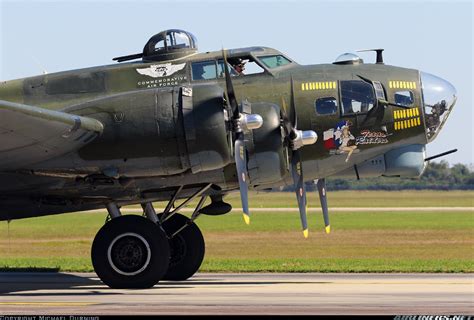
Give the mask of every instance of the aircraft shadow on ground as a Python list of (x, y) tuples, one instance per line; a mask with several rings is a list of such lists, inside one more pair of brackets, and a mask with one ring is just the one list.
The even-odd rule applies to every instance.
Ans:
[[(107, 287), (99, 280), (95, 276), (77, 275), (59, 272), (59, 269), (53, 268), (12, 268), (6, 269), (4, 268), (0, 270), (0, 295), (31, 296), (58, 296), (97, 295), (118, 295), (122, 292), (115, 292)], [(183, 289), (190, 288), (194, 286), (211, 285), (234, 285), (238, 283), (230, 283), (210, 281), (162, 281), (153, 288), (156, 289), (164, 288)], [(36, 292), (42, 290), (61, 290), (58, 292)], [(253, 282), (245, 284), (255, 284)], [(246, 283), (239, 283), (243, 285)]]
[[(78, 275), (58, 272), (56, 269), (40, 269), (44, 272), (34, 272), (30, 269), (8, 269), (7, 273), (4, 269), (0, 271), (0, 295), (39, 296), (45, 295), (50, 296), (59, 295), (63, 296), (68, 295), (72, 296), (77, 295), (116, 295), (123, 294), (107, 287), (94, 275), (90, 276), (84, 274)], [(152, 289), (184, 289), (201, 286), (247, 286), (293, 284), (301, 284), (316, 283), (313, 281), (309, 282), (301, 281), (225, 281), (228, 279), (191, 279), (184, 281), (161, 281)], [(40, 290), (61, 290), (66, 292), (34, 292)], [(322, 282), (316, 282), (322, 284), (329, 282)], [(159, 294), (159, 292), (154, 292), (151, 294)]]
[[(15, 294), (21, 292), (27, 291), (44, 290), (81, 289), (84, 287), (92, 287), (103, 286), (103, 283), (99, 280), (95, 278), (82, 275), (80, 276), (71, 274), (61, 273), (54, 269), (42, 270), (48, 272), (32, 272), (29, 268), (27, 273), (21, 269), (10, 269), (6, 273), (4, 268), (0, 274), (0, 295), (5, 294)], [(98, 294), (97, 290), (96, 292), (88, 292), (88, 294)], [(78, 293), (71, 292), (69, 293), (62, 293), (74, 295)], [(30, 295), (35, 293), (25, 293), (25, 295)], [(51, 295), (49, 292), (44, 295)]]

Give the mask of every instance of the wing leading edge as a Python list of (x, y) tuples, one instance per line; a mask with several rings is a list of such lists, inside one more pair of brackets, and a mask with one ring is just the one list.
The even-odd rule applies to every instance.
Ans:
[(48, 109), (0, 100), (0, 170), (13, 170), (23, 168), (76, 150), (95, 139), (103, 130), (103, 124), (98, 120)]

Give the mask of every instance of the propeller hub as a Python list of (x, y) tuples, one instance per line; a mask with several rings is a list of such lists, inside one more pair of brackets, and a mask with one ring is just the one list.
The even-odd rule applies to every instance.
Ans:
[(296, 137), (292, 140), (292, 150), (296, 150), (300, 148), (305, 145), (310, 145), (316, 143), (318, 136), (316, 132), (312, 130), (308, 130), (304, 131), (300, 130), (295, 130)]
[(256, 129), (260, 128), (263, 124), (263, 119), (260, 115), (256, 114), (241, 114), (239, 119), (238, 120), (238, 124), (237, 126), (242, 130), (247, 132)]

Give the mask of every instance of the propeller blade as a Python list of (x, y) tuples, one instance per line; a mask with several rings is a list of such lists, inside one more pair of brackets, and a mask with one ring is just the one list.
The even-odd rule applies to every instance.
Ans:
[(236, 165), (239, 184), (241, 201), (243, 210), (243, 216), (244, 220), (247, 225), (250, 223), (250, 215), (248, 203), (248, 181), (247, 163), (245, 146), (242, 133), (240, 133), (235, 141), (234, 149), (234, 153)]
[(326, 233), (330, 233), (330, 227), (328, 209), (326, 193), (326, 185), (324, 177), (323, 179), (318, 179), (317, 182), (317, 186), (319, 194), (320, 201), (322, 209), (325, 226), (325, 229)]
[(291, 77), (290, 84), (290, 91), (291, 89), (290, 96), (290, 121), (294, 129), (298, 128), (297, 127), (297, 116), (294, 98), (294, 84), (293, 77)]
[(228, 67), (226, 51), (222, 49), (224, 63), (224, 67), (226, 86), (227, 95), (230, 104), (234, 119), (238, 119), (240, 115), (238, 104), (233, 86), (233, 85)]
[(282, 108), (280, 108), (280, 115), (283, 123), (282, 123), (286, 133), (286, 135), (290, 135), (290, 133), (294, 131), (294, 129), (288, 117), (287, 113), (287, 109), (286, 102), (283, 96), (281, 99)]
[(292, 173), (293, 179), (296, 189), (296, 195), (298, 203), (300, 216), (303, 232), (304, 237), (307, 238), (309, 231), (308, 233), (307, 217), (306, 213), (307, 209), (306, 210), (307, 203), (305, 186), (303, 176), (302, 165), (300, 157), (300, 154), (297, 150), (293, 152), (291, 163), (292, 167)]

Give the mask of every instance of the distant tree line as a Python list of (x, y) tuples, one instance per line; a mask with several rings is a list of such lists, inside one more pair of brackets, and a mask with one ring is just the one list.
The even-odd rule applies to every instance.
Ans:
[[(416, 179), (405, 178), (387, 177), (367, 178), (359, 180), (355, 179), (326, 178), (328, 190), (405, 190), (409, 189), (416, 190), (428, 189), (433, 190), (474, 190), (474, 171), (471, 166), (460, 164), (456, 164), (450, 167), (447, 161), (430, 162), (421, 177)], [(307, 190), (315, 190), (315, 184), (307, 184)], [(287, 188), (286, 191), (291, 191), (291, 188)]]

